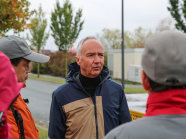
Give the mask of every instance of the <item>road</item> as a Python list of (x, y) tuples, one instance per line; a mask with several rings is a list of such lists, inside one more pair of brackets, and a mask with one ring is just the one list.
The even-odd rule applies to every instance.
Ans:
[(145, 113), (146, 109), (146, 102), (148, 95), (147, 93), (143, 94), (126, 94), (127, 101), (128, 103), (129, 109), (144, 113)]
[[(48, 127), (49, 119), (50, 106), (51, 104), (52, 94), (55, 89), (60, 86), (60, 84), (42, 81), (37, 80), (33, 79), (28, 79), (26, 85), (27, 83), (27, 87), (23, 89), (22, 89), (21, 93), (23, 98), (28, 98), (29, 100), (29, 102), (28, 107), (29, 107), (31, 111), (35, 121), (39, 124), (45, 127)], [(145, 113), (145, 107), (147, 96), (147, 94), (126, 94), (126, 96), (128, 103), (130, 109), (134, 110)]]
[(48, 82), (41, 81), (32, 79), (28, 79), (26, 85), (27, 83), (27, 87), (23, 89), (22, 88), (21, 94), (23, 98), (28, 98), (29, 100), (29, 102), (28, 107), (29, 107), (31, 111), (35, 121), (41, 125), (48, 127), (49, 115), (50, 108), (52, 96), (53, 91), (59, 86), (61, 85), (59, 84)]

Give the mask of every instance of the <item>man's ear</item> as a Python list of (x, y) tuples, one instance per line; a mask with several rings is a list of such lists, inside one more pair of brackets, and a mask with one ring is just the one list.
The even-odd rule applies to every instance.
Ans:
[(145, 70), (142, 70), (141, 75), (142, 80), (142, 84), (145, 90), (147, 90), (149, 93), (151, 91), (151, 87), (147, 76), (144, 71)]
[(80, 57), (79, 56), (75, 56), (75, 59), (78, 65), (80, 65)]

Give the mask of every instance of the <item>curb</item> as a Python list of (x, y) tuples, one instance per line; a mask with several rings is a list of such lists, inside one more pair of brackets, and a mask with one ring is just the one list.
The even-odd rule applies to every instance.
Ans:
[(48, 128), (42, 126), (36, 123), (35, 122), (36, 127), (40, 128), (44, 130), (48, 131)]

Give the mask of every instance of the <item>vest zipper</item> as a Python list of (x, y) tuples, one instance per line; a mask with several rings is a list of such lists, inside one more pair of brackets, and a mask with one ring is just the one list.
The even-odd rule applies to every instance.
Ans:
[(98, 139), (98, 126), (97, 113), (96, 100), (95, 94), (93, 97), (91, 97), (93, 101), (94, 105), (94, 111), (95, 117), (96, 131), (96, 139)]

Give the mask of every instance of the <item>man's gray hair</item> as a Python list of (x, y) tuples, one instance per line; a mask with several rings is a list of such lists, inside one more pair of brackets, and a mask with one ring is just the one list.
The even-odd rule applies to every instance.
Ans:
[(80, 56), (82, 48), (83, 43), (87, 40), (92, 39), (98, 40), (95, 38), (97, 37), (89, 36), (85, 38), (80, 41), (77, 47), (77, 54), (75, 55)]

